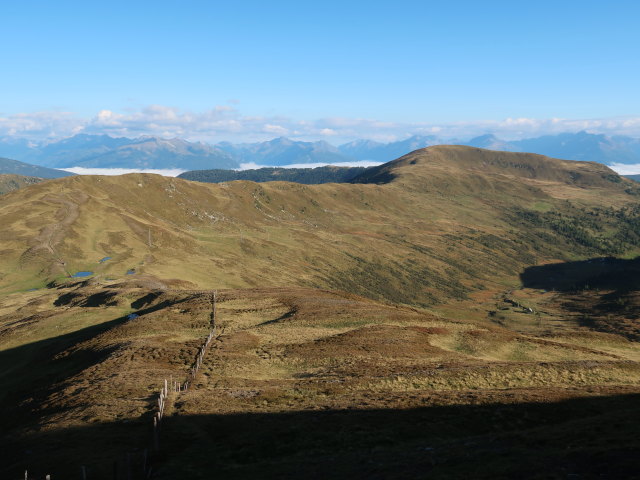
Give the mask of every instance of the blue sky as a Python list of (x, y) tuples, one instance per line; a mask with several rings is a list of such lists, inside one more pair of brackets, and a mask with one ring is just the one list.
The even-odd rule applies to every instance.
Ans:
[(515, 136), (584, 128), (640, 136), (640, 97), (637, 90), (640, 67), (639, 3), (630, 1), (482, 2), (304, 2), (132, 1), (79, 2), (24, 1), (3, 2), (0, 35), (2, 70), (0, 77), (0, 133), (21, 136), (62, 136), (81, 131), (105, 131), (112, 134), (152, 133), (215, 140), (272, 137), (280, 134), (303, 138), (344, 139), (362, 137), (389, 139), (413, 133), (471, 134), (485, 130)]

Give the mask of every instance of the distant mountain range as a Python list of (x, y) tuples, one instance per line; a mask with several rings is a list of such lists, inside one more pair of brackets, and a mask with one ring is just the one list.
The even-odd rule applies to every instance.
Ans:
[(349, 155), (358, 160), (372, 160), (382, 162), (387, 162), (400, 157), (410, 152), (431, 146), (448, 143), (434, 136), (418, 136), (416, 135), (404, 140), (384, 144), (368, 140), (357, 140), (340, 146), (339, 150), (345, 154)]
[(344, 153), (337, 148), (324, 141), (312, 142), (295, 141), (282, 137), (269, 141), (257, 143), (232, 144), (226, 141), (216, 145), (235, 157), (239, 163), (255, 163), (260, 165), (279, 166), (295, 164), (324, 163), (336, 163), (353, 161), (354, 157)]
[(98, 168), (133, 168), (156, 169), (178, 168), (187, 169), (204, 169), (213, 167), (232, 169), (240, 166), (234, 157), (221, 149), (207, 144), (190, 142), (180, 139), (165, 139), (154, 137), (142, 137), (135, 139), (123, 138), (114, 138), (107, 135), (94, 135), (80, 134), (60, 141), (42, 145), (35, 145), (0, 139), (0, 155), (6, 155), (27, 162), (48, 167), (64, 168), (73, 167)]
[(358, 159), (368, 159), (386, 162), (420, 148), (446, 143), (470, 146), (492, 150), (535, 153), (557, 158), (570, 160), (593, 161), (606, 164), (620, 163), (629, 164), (640, 163), (640, 139), (623, 136), (608, 136), (600, 134), (592, 134), (583, 131), (576, 133), (566, 133), (513, 141), (502, 140), (493, 135), (489, 134), (476, 137), (469, 140), (459, 140), (455, 139), (446, 141), (433, 136), (413, 136), (406, 140), (384, 144), (360, 140), (342, 145), (338, 148), (344, 153), (351, 155)]
[(48, 179), (66, 177), (74, 174), (65, 171), (48, 168), (29, 164), (11, 159), (4, 158), (0, 158), (0, 174), (6, 174), (19, 175), (27, 177), (35, 177)]
[(336, 147), (324, 141), (310, 142), (279, 138), (263, 142), (235, 144), (224, 142), (214, 145), (177, 139), (165, 139), (147, 136), (134, 139), (96, 135), (80, 134), (57, 142), (38, 144), (10, 137), (0, 138), (0, 155), (46, 167), (63, 168), (75, 167), (96, 168), (137, 168), (160, 169), (175, 168), (187, 170), (220, 169), (235, 169), (247, 163), (265, 166), (280, 166), (296, 164), (331, 163), (342, 163), (363, 160), (387, 162), (418, 149), (441, 144), (455, 144), (502, 151), (538, 153), (560, 159), (594, 161), (610, 165), (614, 163), (632, 164), (640, 162), (640, 139), (624, 136), (609, 136), (584, 132), (566, 133), (512, 141), (504, 140), (490, 134), (480, 136), (470, 139), (445, 139), (435, 136), (413, 136), (400, 141), (383, 143), (367, 140), (357, 140)]

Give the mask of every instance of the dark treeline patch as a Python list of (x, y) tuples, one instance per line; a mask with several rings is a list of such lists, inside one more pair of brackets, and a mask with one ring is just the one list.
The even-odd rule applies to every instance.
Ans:
[(344, 167), (327, 166), (314, 168), (263, 168), (239, 171), (218, 169), (187, 171), (178, 176), (187, 180), (209, 183), (216, 183), (239, 180), (259, 182), (278, 181), (285, 181), (306, 184), (339, 183), (347, 183), (366, 171), (366, 167)]
[[(512, 224), (526, 227), (524, 231), (535, 246), (535, 237), (539, 237), (549, 247), (559, 240), (571, 247), (575, 253), (579, 250), (581, 254), (619, 255), (635, 247), (640, 241), (640, 206), (636, 205), (623, 207), (618, 209), (597, 207), (593, 208), (577, 207), (567, 202), (566, 206), (545, 212), (541, 212), (519, 208), (513, 208), (507, 217)], [(556, 237), (555, 241), (551, 239), (550, 235)]]

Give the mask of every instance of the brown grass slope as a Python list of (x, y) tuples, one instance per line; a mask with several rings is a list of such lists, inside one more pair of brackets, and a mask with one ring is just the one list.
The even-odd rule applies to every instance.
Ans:
[[(390, 181), (410, 182), (414, 179), (420, 179), (420, 184), (437, 172), (452, 172), (463, 170), (481, 175), (503, 175), (509, 178), (518, 178), (571, 185), (582, 187), (610, 187), (611, 180), (618, 175), (606, 166), (595, 162), (580, 162), (556, 159), (537, 154), (527, 153), (495, 151), (471, 147), (452, 145), (440, 145), (412, 152), (400, 158), (370, 170), (358, 177), (357, 181), (364, 183), (386, 183)], [(628, 186), (634, 184), (623, 178), (624, 183)], [(426, 168), (415, 168), (418, 164)]]
[[(170, 395), (160, 451), (151, 457), (157, 478), (211, 478), (212, 471), (222, 478), (299, 478), (302, 473), (313, 478), (413, 478), (426, 475), (438, 478), (560, 478), (576, 473), (619, 478), (635, 470), (640, 447), (633, 429), (640, 383), (640, 347), (619, 337), (595, 333), (564, 339), (521, 334), (486, 323), (448, 319), (415, 309), (379, 303), (352, 294), (304, 288), (219, 290), (217, 311), (220, 334), (209, 351), (194, 385), (188, 392)], [(148, 448), (157, 392), (163, 378), (184, 380), (209, 326), (210, 296), (143, 277), (109, 282), (84, 281), (62, 287), (6, 296), (0, 318), (1, 442), (5, 460), (0, 471), (4, 478), (21, 478), (27, 468), (35, 478), (74, 478), (83, 464), (93, 479), (113, 479), (113, 463), (129, 454), (138, 479), (143, 448)]]
[[(546, 260), (615, 253), (631, 255), (637, 251), (635, 232), (630, 226), (638, 215), (628, 205), (635, 205), (639, 187), (598, 164), (556, 160), (536, 155), (495, 152), (466, 147), (441, 146), (420, 150), (382, 167), (377, 174), (394, 177), (388, 184), (330, 184), (309, 186), (280, 182), (265, 183), (237, 182), (209, 185), (151, 175), (136, 174), (119, 177), (73, 177), (52, 181), (7, 195), (0, 204), (1, 246), (0, 288), (9, 291), (38, 287), (84, 269), (107, 278), (122, 278), (129, 269), (166, 279), (177, 279), (202, 288), (222, 287), (305, 286), (342, 289), (373, 298), (425, 306), (453, 298), (464, 298), (475, 289), (516, 282), (521, 268)], [(377, 182), (375, 175), (362, 181)], [(112, 258), (99, 265), (102, 257)]]

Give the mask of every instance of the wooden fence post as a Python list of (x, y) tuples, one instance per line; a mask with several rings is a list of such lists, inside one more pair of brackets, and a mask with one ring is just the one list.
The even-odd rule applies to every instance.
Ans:
[(158, 426), (157, 419), (154, 415), (153, 430), (153, 449), (157, 451), (159, 446), (158, 437)]
[(144, 449), (143, 454), (143, 478), (146, 478), (147, 472), (148, 453), (148, 449)]
[(215, 326), (217, 318), (216, 303), (217, 305), (217, 290), (214, 290), (213, 295), (213, 317), (212, 322), (214, 326)]
[(127, 480), (132, 480), (131, 457), (131, 453), (129, 452), (127, 452), (126, 457), (126, 464)]

